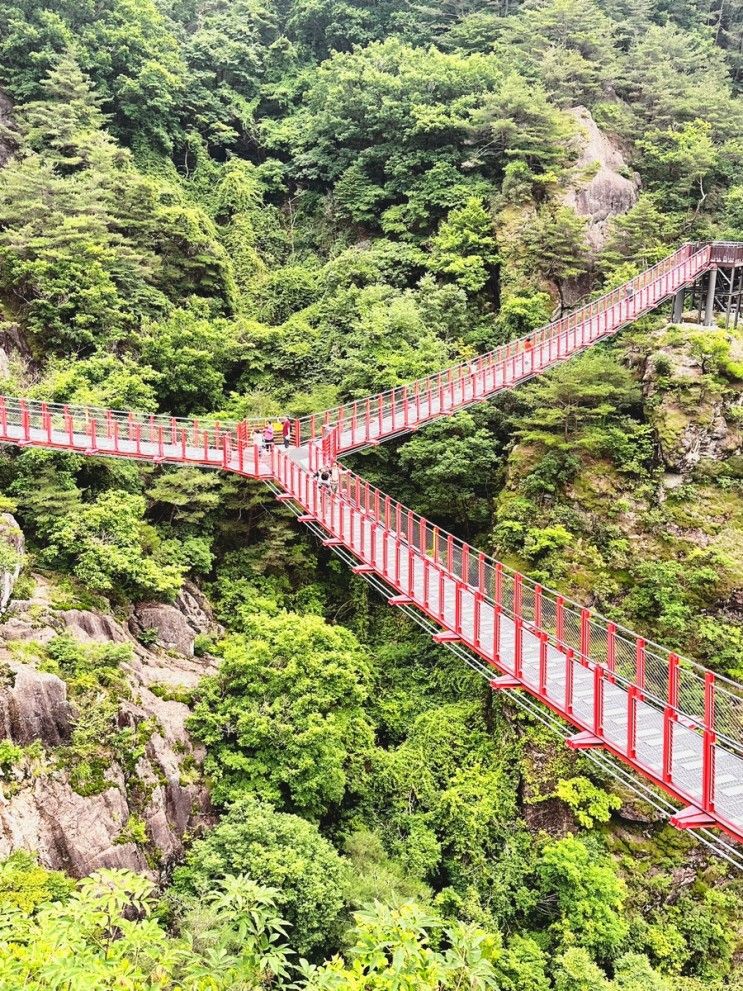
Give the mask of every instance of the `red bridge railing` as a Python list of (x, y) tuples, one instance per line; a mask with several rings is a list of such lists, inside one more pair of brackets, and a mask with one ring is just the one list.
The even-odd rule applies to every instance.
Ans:
[(501, 673), (509, 676), (585, 734), (575, 745), (603, 745), (666, 790), (724, 826), (736, 838), (743, 839), (743, 687), (632, 632), (512, 570), (436, 526), (347, 470), (340, 473), (337, 489), (321, 486), (314, 475), (280, 450), (273, 458), (272, 470), (282, 488), (335, 539), (347, 547), (362, 564), (371, 567), (385, 582)]

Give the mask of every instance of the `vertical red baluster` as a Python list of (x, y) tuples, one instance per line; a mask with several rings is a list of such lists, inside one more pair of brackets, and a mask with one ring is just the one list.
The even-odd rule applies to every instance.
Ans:
[(454, 575), (454, 540), (453, 535), (447, 533), (446, 544), (446, 553), (447, 557), (446, 566), (449, 571)]
[(113, 425), (113, 447), (114, 451), (118, 453), (120, 450), (120, 436), (119, 438), (120, 431), (119, 420), (114, 420)]
[(430, 613), (430, 563), (427, 557), (423, 561), (423, 602), (425, 610)]
[(455, 610), (454, 631), (460, 636), (462, 632), (462, 586), (460, 582), (455, 579)]
[(0, 426), (2, 430), (2, 437), (8, 437), (8, 429), (7, 410), (5, 398), (3, 395), (0, 399)]
[(501, 612), (501, 607), (500, 603), (495, 603), (493, 611), (493, 660), (496, 664), (500, 664), (500, 634)]
[[(170, 444), (174, 446), (177, 442), (177, 422), (175, 417), (171, 417), (170, 422)], [(239, 425), (244, 427), (244, 424), (240, 424)]]
[(503, 602), (502, 592), (503, 586), (503, 566), (501, 562), (496, 562), (495, 569), (495, 580), (494, 597), (496, 605), (501, 609)]
[(481, 640), (481, 621), (482, 595), (480, 591), (476, 591), (474, 595), (473, 628), (473, 636), (472, 640), (476, 649), (480, 650), (482, 645)]
[(371, 398), (366, 398), (365, 415), (365, 430), (364, 439), (368, 442), (371, 436)]
[(547, 698), (547, 663), (548, 637), (546, 633), (542, 632), (539, 635), (540, 646), (539, 644), (539, 693), (541, 697)]
[(137, 421), (134, 425), (135, 437), (135, 450), (137, 455), (141, 455), (141, 424)]
[(673, 750), (674, 728), (678, 706), (679, 684), (679, 659), (677, 655), (669, 654), (667, 700), (664, 710), (663, 729), (663, 782), (671, 783), (673, 776)]
[(469, 545), (463, 543), (461, 554), (461, 576), (462, 580), (466, 585), (470, 585), (469, 568)]
[(637, 703), (637, 690), (636, 686), (631, 684), (628, 689), (628, 710), (627, 733), (627, 757), (633, 761), (636, 757)]
[(702, 789), (702, 807), (704, 811), (710, 813), (715, 811), (715, 747), (716, 743), (715, 722), (715, 674), (708, 670), (705, 674), (705, 702), (703, 746)]
[(515, 620), (514, 631), (515, 635), (514, 654), (514, 676), (521, 681), (523, 674), (523, 620), (519, 615)]
[[(225, 469), (229, 467), (231, 450), (230, 449), (230, 435), (226, 432), (222, 438), (222, 464)], [(160, 440), (162, 447), (162, 436)]]
[[(181, 461), (186, 462), (186, 457), (188, 442), (188, 435), (186, 429), (181, 429)], [(256, 462), (257, 460), (257, 448), (255, 448), (256, 454)], [(256, 465), (256, 474), (258, 474), (257, 467)]]
[(562, 646), (564, 643), (564, 599), (561, 595), (556, 598), (556, 637), (558, 644)]
[(158, 426), (158, 457), (164, 460), (164, 435), (162, 426)]
[(639, 690), (638, 697), (642, 699), (646, 683), (646, 641), (642, 638), (637, 638), (636, 643), (636, 662), (635, 683)]
[(20, 400), (21, 418), (21, 425), (24, 438), (28, 441), (30, 440), (30, 419), (28, 407), (25, 400)]
[(97, 423), (94, 416), (89, 418), (88, 422), (89, 444), (89, 452), (97, 452)]
[(594, 731), (594, 735), (603, 739), (604, 731), (603, 719), (604, 715), (604, 670), (601, 665), (596, 664), (594, 668), (594, 696), (593, 701)]
[(415, 383), (415, 393), (416, 415), (416, 422), (420, 424), (421, 418), (420, 390), (420, 385), (417, 380)]
[(482, 595), (486, 595), (486, 585), (485, 566), (486, 568), (485, 556), (482, 552), (478, 552), (478, 589)]
[(384, 433), (383, 420), (383, 400), (381, 394), (378, 398), (378, 437), (382, 437)]

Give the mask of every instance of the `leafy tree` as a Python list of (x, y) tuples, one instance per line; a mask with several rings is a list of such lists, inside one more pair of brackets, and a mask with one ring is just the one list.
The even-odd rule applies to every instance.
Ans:
[(286, 931), (274, 908), (275, 890), (260, 887), (246, 877), (227, 877), (203, 898), (203, 905), (183, 914), (180, 935), (173, 937), (153, 918), (153, 887), (149, 881), (129, 871), (103, 869), (82, 880), (70, 898), (56, 901), (53, 895), (37, 906), (33, 917), (9, 904), (0, 905), (0, 919), (4, 935), (0, 950), (0, 981), (7, 987), (32, 986), (42, 991), (65, 987), (91, 991), (127, 986), (140, 991), (175, 989), (226, 991), (245, 985), (270, 984), (276, 978), (289, 976), (288, 953), (283, 942)]
[(283, 615), (254, 619), (249, 637), (235, 636), (226, 641), (220, 673), (204, 682), (191, 724), (193, 732), (210, 747), (205, 767), (214, 780), (214, 797), (221, 802), (249, 790), (288, 808), (318, 817), (341, 804), (348, 793), (357, 793), (364, 778), (364, 763), (372, 746), (372, 727), (362, 708), (369, 692), (369, 669), (356, 638), (347, 629), (332, 627), (317, 616)]
[(219, 880), (237, 872), (246, 873), (259, 883), (276, 889), (274, 896), (278, 907), (290, 923), (292, 945), (302, 954), (317, 953), (324, 948), (335, 948), (343, 904), (342, 893), (346, 866), (331, 844), (319, 834), (317, 828), (299, 817), (275, 811), (272, 806), (252, 796), (245, 796), (231, 805), (221, 820), (204, 839), (195, 841), (183, 866), (175, 870), (174, 890), (177, 895), (204, 897)]
[[(19, 0), (3, 10), (0, 34), (4, 82), (14, 97), (22, 101), (39, 98), (42, 78), (61, 58), (74, 49), (84, 71), (92, 77), (102, 98), (110, 101), (114, 109), (116, 133), (131, 140), (139, 137), (167, 149), (177, 128), (177, 109), (183, 94), (185, 68), (176, 42), (154, 0), (105, 0), (94, 8), (71, 0), (58, 0), (53, 4), (40, 5), (32, 0)], [(28, 51), (34, 51), (34, 58), (28, 59)]]
[(603, 253), (604, 264), (611, 270), (630, 261), (640, 269), (647, 268), (659, 261), (668, 254), (673, 241), (674, 225), (673, 220), (655, 197), (642, 193), (636, 204), (626, 213), (616, 217), (611, 222), (611, 232)]
[(538, 275), (554, 282), (560, 297), (561, 305), (564, 305), (563, 287), (566, 280), (577, 277), (584, 272), (587, 265), (587, 252), (584, 236), (585, 223), (571, 208), (563, 206), (543, 208), (524, 230), (519, 247), (509, 247), (508, 251), (516, 255), (525, 272)]
[[(585, 953), (588, 960), (591, 953), (601, 959), (613, 956), (627, 937), (628, 927), (622, 914), (626, 892), (625, 886), (610, 859), (596, 860), (584, 843), (572, 836), (545, 845), (537, 866), (537, 877), (543, 897), (556, 895), (559, 917), (550, 927), (558, 943), (568, 947), (579, 943), (581, 950), (566, 950), (573, 960)], [(567, 990), (574, 985), (565, 982), (564, 986)]]
[(718, 153), (710, 136), (711, 126), (706, 120), (696, 119), (681, 126), (662, 131), (652, 131), (638, 144), (643, 153), (642, 171), (663, 189), (668, 205), (677, 210), (689, 210), (693, 208), (698, 212), (707, 196), (705, 185), (718, 167)]
[(494, 943), (486, 934), (473, 925), (455, 924), (446, 929), (444, 949), (435, 949), (431, 946), (433, 933), (441, 926), (439, 920), (414, 903), (406, 903), (391, 909), (376, 902), (372, 908), (355, 914), (354, 941), (348, 953), (348, 962), (340, 956), (319, 967), (306, 966), (302, 968), (308, 991), (322, 991), (342, 987), (351, 991), (359, 991), (371, 987), (384, 991), (395, 991), (402, 988), (415, 988), (421, 991), (450, 991), (463, 986), (478, 991), (496, 987), (495, 973), (490, 959)]
[(498, 463), (498, 451), (491, 433), (480, 424), (474, 413), (462, 412), (446, 422), (433, 424), (412, 437), (399, 451), (399, 461), (404, 473), (403, 492), (412, 481), (411, 495), (419, 512), (445, 526), (464, 521), (463, 536), (471, 540), (479, 526), (487, 520), (489, 499), (493, 492), (494, 478)]
[(85, 586), (93, 591), (106, 593), (119, 592), (132, 597), (151, 595), (173, 597), (181, 587), (182, 571), (174, 565), (157, 561), (157, 535), (144, 523), (145, 501), (143, 497), (122, 491), (108, 490), (91, 502), (83, 504), (72, 514), (59, 517), (49, 523), (48, 545), (42, 555), (51, 563), (68, 567)]
[(475, 198), (470, 198), (464, 206), (451, 212), (432, 241), (431, 269), (450, 277), (460, 286), (472, 294), (483, 290), (492, 276), (492, 269), (498, 262), (492, 220), (483, 204)]

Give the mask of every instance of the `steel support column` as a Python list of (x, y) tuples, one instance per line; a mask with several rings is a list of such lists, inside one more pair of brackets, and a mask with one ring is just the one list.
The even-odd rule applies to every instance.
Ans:
[(704, 321), (704, 325), (710, 327), (714, 325), (714, 303), (717, 279), (717, 267), (712, 267), (709, 272), (709, 279), (707, 289)]

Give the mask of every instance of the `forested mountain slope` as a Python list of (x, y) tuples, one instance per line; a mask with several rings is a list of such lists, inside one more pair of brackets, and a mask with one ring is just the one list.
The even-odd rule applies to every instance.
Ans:
[[(3, 571), (23, 567), (1, 627), (0, 851), (0, 987), (499, 989), (503, 991), (691, 991), (743, 987), (741, 880), (578, 757), (376, 600), (298, 529), (263, 487), (227, 475), (22, 449), (0, 453), (1, 510), (14, 514), (27, 544), (0, 555)], [(300, 415), (403, 382), (527, 332), (576, 299), (620, 283), (685, 240), (743, 238), (743, 15), (739, 4), (696, 0), (382, 0), (0, 0), (0, 392), (36, 398), (207, 417)], [(701, 329), (692, 310), (676, 328), (661, 313), (529, 386), (357, 458), (365, 475), (431, 519), (538, 579), (738, 679), (742, 678), (743, 328)]]

